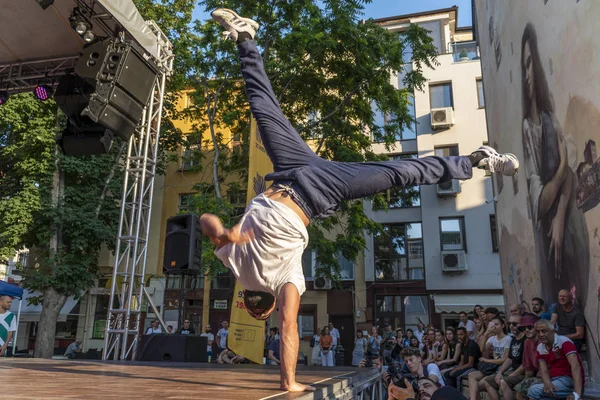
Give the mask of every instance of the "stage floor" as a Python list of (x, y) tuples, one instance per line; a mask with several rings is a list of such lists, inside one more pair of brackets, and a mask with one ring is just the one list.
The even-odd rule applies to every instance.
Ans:
[[(1, 398), (6, 399), (89, 399), (230, 399), (243, 400), (266, 399), (299, 399), (308, 397), (301, 394), (292, 395), (279, 389), (279, 367), (248, 365), (225, 366), (217, 364), (146, 362), (131, 363), (90, 361), (0, 358)], [(327, 393), (327, 388), (345, 380), (350, 376), (358, 374), (356, 368), (317, 368), (298, 366), (298, 380), (302, 383), (314, 384)]]

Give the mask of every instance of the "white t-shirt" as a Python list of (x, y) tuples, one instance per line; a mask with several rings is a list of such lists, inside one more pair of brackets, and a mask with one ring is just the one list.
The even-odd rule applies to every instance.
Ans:
[(301, 219), (292, 209), (261, 194), (252, 200), (240, 222), (242, 231), (253, 229), (255, 237), (250, 242), (240, 245), (230, 243), (215, 250), (215, 254), (232, 273), (245, 289), (268, 292), (277, 297), (281, 289), (286, 283), (294, 283), (301, 296), (305, 291), (305, 280), (302, 267), (302, 254), (308, 243), (308, 233)]
[(505, 350), (510, 348), (511, 340), (512, 342), (512, 336), (506, 335), (502, 340), (498, 340), (496, 336), (492, 336), (487, 340), (487, 344), (491, 344), (493, 351), (493, 359), (497, 360), (502, 359), (504, 354)]
[(337, 328), (333, 328), (330, 333), (333, 339), (332, 345), (335, 346), (337, 345), (340, 337), (340, 334)]
[(459, 327), (462, 327), (466, 329), (468, 333), (469, 332), (472, 332), (470, 339), (473, 340), (475, 339), (476, 327), (475, 323), (473, 321), (469, 320), (468, 320), (466, 324), (466, 326), (462, 321), (459, 323)]
[[(206, 333), (206, 332), (199, 335), (202, 337), (207, 337), (208, 343), (209, 343), (212, 341), (214, 341), (214, 335), (211, 333)], [(212, 346), (211, 344), (207, 344), (207, 351), (210, 352), (212, 351)]]
[(160, 334), (162, 333), (162, 329), (160, 325), (157, 329), (153, 329), (152, 327), (149, 327), (146, 332), (146, 334)]
[(427, 365), (427, 372), (428, 376), (433, 375), (437, 376), (438, 382), (441, 386), (445, 386), (445, 383), (441, 374), (439, 367), (435, 364), (432, 363)]
[[(8, 337), (9, 332), (13, 332), (17, 330), (17, 317), (11, 311), (7, 311), (0, 315), (0, 346), (3, 346), (5, 343), (5, 341)], [(6, 321), (11, 319), (10, 324)]]
[(221, 328), (217, 333), (217, 337), (219, 338), (219, 347), (223, 349), (226, 348), (228, 332), (228, 329)]
[(419, 332), (420, 331), (416, 330), (413, 333), (413, 335), (420, 341), (418, 342), (422, 342), (422, 339), (423, 335), (427, 332), (423, 331)]

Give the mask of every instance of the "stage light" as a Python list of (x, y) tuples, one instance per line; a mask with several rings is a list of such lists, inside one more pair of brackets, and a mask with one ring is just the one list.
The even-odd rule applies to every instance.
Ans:
[(34, 90), (34, 92), (33, 92), (37, 99), (43, 101), (48, 100), (51, 96), (52, 98), (52, 93), (53, 91), (51, 87), (46, 85), (38, 85)]
[(83, 35), (87, 32), (89, 27), (88, 26), (85, 22), (81, 21), (76, 23), (75, 30), (79, 35)]
[(36, 1), (40, 7), (44, 10), (48, 8), (48, 7), (54, 3), (54, 0), (36, 0)]
[(90, 43), (95, 39), (95, 37), (94, 33), (90, 30), (89, 30), (82, 36), (85, 42)]
[(4, 105), (8, 101), (9, 95), (10, 94), (6, 91), (0, 91), (0, 105)]

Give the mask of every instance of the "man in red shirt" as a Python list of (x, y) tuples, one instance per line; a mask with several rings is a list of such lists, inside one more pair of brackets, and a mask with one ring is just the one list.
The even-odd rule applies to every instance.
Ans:
[(575, 345), (569, 338), (555, 334), (554, 327), (548, 320), (540, 320), (534, 324), (540, 341), (537, 350), (537, 357), (540, 366), (541, 376), (543, 383), (534, 385), (529, 388), (528, 397), (532, 399), (539, 399), (543, 397), (567, 398), (569, 400), (579, 400), (583, 394), (584, 378), (583, 366)]

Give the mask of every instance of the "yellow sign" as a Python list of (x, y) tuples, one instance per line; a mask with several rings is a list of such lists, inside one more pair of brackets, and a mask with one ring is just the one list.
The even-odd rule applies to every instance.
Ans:
[[(228, 348), (237, 354), (259, 364), (263, 364), (264, 346), (265, 322), (257, 320), (250, 316), (245, 309), (243, 295), (244, 289), (237, 281), (231, 306), (231, 314), (228, 341)], [(266, 189), (265, 175), (273, 171), (273, 166), (265, 150), (253, 116), (251, 122), (249, 164), (248, 182), (247, 201), (251, 200)]]

